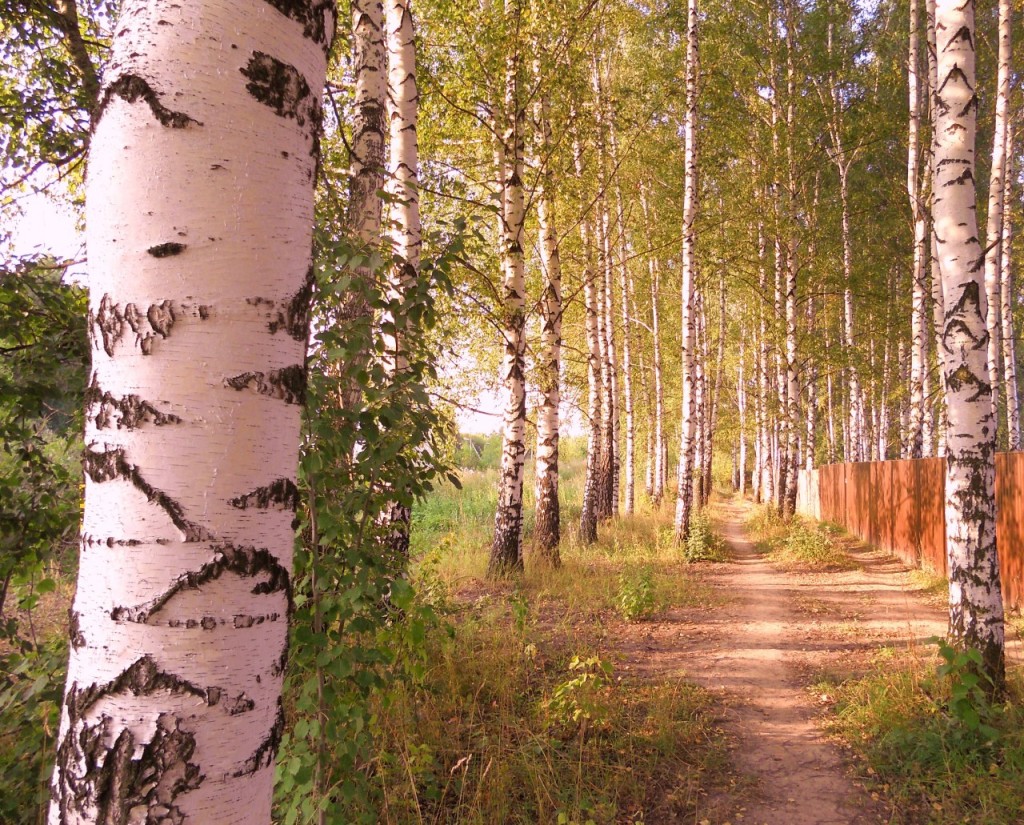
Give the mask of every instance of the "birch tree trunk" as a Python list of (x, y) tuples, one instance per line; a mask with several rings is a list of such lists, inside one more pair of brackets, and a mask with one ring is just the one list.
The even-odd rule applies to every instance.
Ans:
[(85, 503), (78, 588), (71, 614), (71, 650), (52, 787), (50, 823), (130, 822), (153, 816), (167, 822), (270, 823), (274, 756), (285, 724), (281, 692), (286, 655), (300, 415), (304, 395), (315, 171), (326, 60), (336, 23), (333, 3), (278, 7), (263, 3), (190, 1), (160, 6), (128, 0), (122, 9), (95, 115), (87, 188), (92, 370), (86, 401)]
[(1003, 212), (1001, 270), (1000, 287), (1003, 358), (1003, 384), (1005, 388), (1008, 450), (1015, 451), (1021, 449), (1020, 425), (1020, 407), (1017, 377), (1013, 314), (1014, 278), (1012, 266), (1012, 218), (1011, 205), (1013, 173), (1013, 125), (1008, 123), (1007, 136), (1007, 183), (1003, 191), (1004, 201)]
[[(378, 252), (381, 241), (382, 200), (379, 193), (383, 186), (385, 167), (385, 149), (388, 132), (386, 112), (387, 100), (387, 61), (381, 0), (353, 0), (351, 9), (354, 86), (352, 143), (350, 149), (350, 180), (346, 224), (353, 241), (368, 253)], [(354, 291), (347, 295), (339, 314), (339, 321), (351, 325), (370, 324), (372, 314), (364, 292)], [(344, 368), (349, 377), (342, 391), (342, 406), (355, 414), (360, 407), (362, 391), (354, 375), (367, 356), (361, 352)], [(360, 267), (356, 274), (361, 280), (375, 277), (368, 267)]]
[(744, 340), (741, 336), (740, 343), (739, 358), (737, 376), (737, 407), (739, 423), (738, 454), (738, 477), (737, 489), (742, 497), (746, 494), (746, 464), (747, 450), (746, 427), (747, 397), (745, 378), (745, 345)]
[[(938, 119), (938, 70), (936, 40), (936, 0), (926, 0), (930, 114), (932, 125), (931, 160), (929, 165), (931, 182), (930, 193), (932, 204), (929, 240), (933, 315), (932, 319), (936, 354), (940, 376), (944, 376), (945, 352), (943, 342), (945, 311), (941, 272), (939, 262), (938, 244), (933, 211), (937, 179), (936, 164), (938, 136), (936, 127)], [(946, 413), (945, 406), (942, 402), (936, 412), (936, 456), (945, 456)], [(937, 393), (944, 400), (945, 393)], [(944, 378), (940, 378), (940, 383), (944, 383)]]
[[(631, 326), (629, 313), (630, 301), (630, 277), (628, 263), (628, 242), (622, 191), (619, 177), (616, 171), (614, 182), (619, 257), (618, 262), (621, 302), (622, 342), (622, 374), (623, 408), (625, 420), (625, 444), (623, 473), (625, 477), (623, 487), (623, 510), (629, 516), (635, 510), (635, 431), (631, 360)], [(612, 167), (617, 170), (619, 165), (618, 148), (614, 117), (609, 114), (609, 133)]]
[[(651, 317), (654, 399), (654, 435), (655, 457), (654, 481), (652, 501), (659, 508), (664, 497), (667, 475), (665, 456), (666, 441), (664, 431), (664, 402), (659, 305), (660, 287), (660, 266), (652, 254), (649, 258), (649, 272), (651, 296)], [(641, 189), (641, 203), (645, 224), (648, 228), (648, 246), (653, 248), (650, 232), (651, 218), (645, 189)]]
[(698, 61), (697, 0), (688, 0), (686, 71), (686, 108), (684, 122), (684, 185), (681, 302), (681, 329), (682, 399), (678, 477), (674, 531), (677, 543), (683, 543), (688, 538), (693, 501), (694, 429), (693, 350), (694, 346), (695, 218), (697, 210), (697, 95)]
[(1000, 690), (1004, 679), (1004, 627), (996, 537), (994, 469), (996, 427), (987, 372), (986, 306), (983, 278), (976, 265), (983, 255), (977, 233), (974, 158), (976, 130), (974, 3), (970, 0), (939, 0), (936, 5), (937, 69), (938, 73), (935, 174), (933, 212), (945, 306), (943, 341), (945, 352), (945, 390), (948, 420), (946, 440), (946, 534), (949, 575), (950, 638), (956, 646), (980, 650), (984, 672)]
[(504, 126), (500, 139), (502, 204), (501, 209), (501, 252), (504, 335), (505, 350), (502, 371), (505, 399), (503, 440), (494, 536), (488, 568), (488, 576), (497, 578), (523, 569), (522, 537), (526, 415), (525, 363), (525, 270), (523, 237), (525, 202), (523, 181), (524, 161), (524, 130), (525, 112), (520, 101), (519, 75), (521, 70), (519, 52), (513, 50), (507, 61), (503, 112)]
[(989, 188), (984, 265), (984, 280), (987, 303), (986, 324), (988, 336), (987, 363), (993, 412), (998, 422), (998, 397), (1002, 375), (999, 361), (1001, 353), (1001, 266), (1004, 190), (1007, 184), (1006, 171), (1006, 153), (1008, 110), (1011, 78), (1011, 0), (999, 0), (999, 32), (998, 61), (995, 120)]
[[(580, 540), (585, 544), (596, 542), (598, 514), (601, 496), (602, 409), (603, 383), (601, 348), (599, 295), (593, 263), (593, 233), (589, 214), (585, 214), (580, 223), (580, 234), (584, 257), (583, 281), (584, 285), (585, 327), (587, 346), (588, 406), (588, 437), (586, 473), (580, 523)], [(582, 149), (578, 137), (574, 137), (574, 164), (577, 177), (582, 179), (584, 172)]]
[(773, 456), (768, 423), (770, 416), (768, 401), (770, 380), (769, 375), (768, 329), (767, 322), (767, 283), (766, 242), (763, 224), (758, 222), (758, 265), (759, 291), (763, 297), (759, 306), (759, 355), (758, 380), (759, 384), (758, 403), (761, 419), (759, 430), (760, 469), (758, 486), (760, 502), (769, 503), (774, 499), (774, 479)]
[(537, 106), (537, 117), (540, 136), (538, 158), (539, 176), (535, 193), (540, 231), (540, 252), (543, 280), (543, 293), (541, 301), (541, 350), (539, 366), (541, 401), (537, 416), (535, 547), (538, 558), (545, 565), (556, 568), (559, 564), (560, 517), (558, 491), (561, 322), (562, 311), (560, 254), (555, 223), (552, 178), (549, 161), (551, 146), (550, 107), (546, 91), (541, 90)]
[(920, 166), (920, 139), (921, 117), (919, 66), (919, 27), (918, 0), (910, 0), (910, 13), (908, 60), (908, 107), (909, 111), (907, 173), (907, 189), (914, 229), (912, 276), (910, 391), (908, 437), (909, 459), (921, 458), (923, 454), (925, 407), (924, 383), (927, 369), (926, 356), (927, 324), (927, 225), (919, 172)]
[[(388, 299), (390, 303), (401, 303), (418, 278), (421, 246), (421, 227), (419, 210), (417, 121), (419, 96), (416, 75), (415, 33), (408, 0), (385, 0), (385, 35), (388, 58), (388, 87), (387, 108), (389, 132), (389, 154), (386, 187), (389, 198), (389, 216), (387, 233), (395, 260), (389, 272)], [(404, 315), (387, 310), (381, 316), (388, 370), (395, 376), (408, 370), (408, 360)], [(396, 558), (408, 557), (411, 507), (409, 502), (396, 499), (389, 504), (385, 516), (391, 526), (389, 544)]]

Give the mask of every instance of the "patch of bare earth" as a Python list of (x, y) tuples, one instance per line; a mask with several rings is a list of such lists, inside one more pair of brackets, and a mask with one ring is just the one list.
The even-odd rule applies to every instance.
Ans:
[(728, 597), (714, 611), (670, 609), (656, 621), (617, 627), (613, 642), (624, 660), (619, 667), (641, 678), (660, 680), (679, 678), (696, 683), (721, 697), (721, 725), (733, 748), (734, 773), (727, 792), (712, 793), (698, 820), (713, 824), (826, 825), (885, 822), (890, 816), (885, 802), (853, 778), (849, 756), (824, 737), (815, 719), (829, 698), (815, 699), (807, 689), (814, 676), (826, 673), (842, 678), (860, 673), (878, 648), (920, 646), (945, 631), (944, 613), (912, 584), (906, 566), (885, 553), (850, 541), (843, 547), (857, 563), (856, 569), (829, 572), (776, 569), (757, 552), (742, 528), (752, 505), (736, 498), (720, 503), (718, 527), (733, 553), (730, 563), (706, 566), (702, 578)]

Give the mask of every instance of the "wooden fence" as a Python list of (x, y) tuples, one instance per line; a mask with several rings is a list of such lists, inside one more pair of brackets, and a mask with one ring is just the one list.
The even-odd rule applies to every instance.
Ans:
[[(945, 462), (942, 458), (827, 465), (814, 470), (800, 472), (797, 510), (807, 516), (841, 525), (850, 532), (914, 565), (925, 564), (941, 574), (946, 572), (944, 497)], [(996, 461), (997, 542), (1000, 560), (1004, 600), (1008, 607), (1024, 607), (1024, 452), (997, 454)]]

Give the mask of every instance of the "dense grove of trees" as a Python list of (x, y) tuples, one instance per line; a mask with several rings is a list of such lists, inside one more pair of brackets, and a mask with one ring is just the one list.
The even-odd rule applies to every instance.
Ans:
[[(34, 338), (35, 320), (3, 321), (4, 486), (46, 491), (56, 476), (52, 443), (77, 426), (67, 395), (86, 393), (86, 511), (52, 821), (118, 821), (110, 806), (164, 805), (168, 812), (232, 811), (238, 822), (270, 816), (270, 765), (283, 732), (282, 683), (299, 698), (300, 733), (283, 735), (299, 765), (285, 793), (322, 795), (343, 786), (361, 759), (359, 710), (333, 717), (341, 698), (358, 710), (388, 652), (344, 635), (386, 626), (406, 606), (409, 509), (447, 471), (451, 411), (481, 386), (499, 389), (503, 400), (500, 476), (489, 574), (559, 563), (558, 542), (569, 531), (593, 542), (603, 521), (633, 512), (641, 496), (675, 511), (675, 537), (684, 542), (694, 513), (708, 502), (715, 468), (788, 518), (795, 511), (798, 471), (822, 463), (947, 456), (951, 638), (981, 651), (994, 686), (1002, 679), (1002, 608), (995, 559), (993, 452), (1020, 447), (1014, 225), (1020, 220), (1019, 90), (1012, 65), (1013, 20), (1009, 0), (981, 8), (929, 0), (356, 0), (339, 12), (323, 102), (319, 95), (336, 17), (332, 4), (188, 1), (168, 20), (144, 4), (3, 3), (2, 202), (15, 211), (26, 191), (54, 189), (78, 206), (86, 191), (91, 363), (65, 330), (77, 292), (58, 288), (52, 262), (12, 259), (2, 274), (6, 313), (38, 320), (60, 347)], [(51, 494), (58, 525), (25, 521), (31, 502), (4, 498), (3, 540), (18, 551), (0, 561), (4, 598), (24, 563), (43, 561), (38, 535), (65, 535), (76, 514), (55, 509), (69, 486)], [(579, 523), (565, 519), (559, 505), (559, 433), (567, 413), (585, 422), (588, 468)], [(218, 616), (250, 635), (266, 660), (233, 685), (210, 675), (242, 653)], [(68, 353), (40, 370), (61, 387), (17, 385), (34, 406), (6, 405), (30, 352)], [(536, 458), (535, 532), (524, 536), (524, 471), (528, 454)], [(348, 763), (326, 765), (317, 739), (353, 737)], [(186, 47), (175, 26), (199, 26), (220, 47)], [(198, 780), (208, 763), (259, 790)], [(285, 671), (283, 621), (294, 610), (292, 660)], [(179, 707), (202, 697), (213, 728)], [(156, 575), (131, 568), (145, 545)]]

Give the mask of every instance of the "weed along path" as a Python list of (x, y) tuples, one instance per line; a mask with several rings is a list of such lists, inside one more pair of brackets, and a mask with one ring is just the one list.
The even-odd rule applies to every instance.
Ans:
[(696, 821), (717, 825), (842, 825), (889, 822), (891, 811), (882, 799), (853, 778), (849, 757), (824, 735), (816, 719), (830, 699), (826, 692), (816, 696), (808, 689), (817, 679), (855, 674), (884, 648), (921, 647), (930, 636), (945, 633), (943, 612), (912, 591), (906, 568), (883, 553), (860, 546), (832, 565), (797, 568), (776, 566), (756, 549), (744, 526), (754, 507), (737, 497), (715, 504), (716, 528), (730, 547), (730, 562), (705, 565), (701, 579), (721, 594), (721, 604), (713, 609), (671, 609), (652, 622), (630, 625), (618, 643), (627, 670), (644, 679), (680, 678), (705, 688), (721, 701), (721, 726), (731, 746), (734, 775), (726, 792), (711, 792)]

